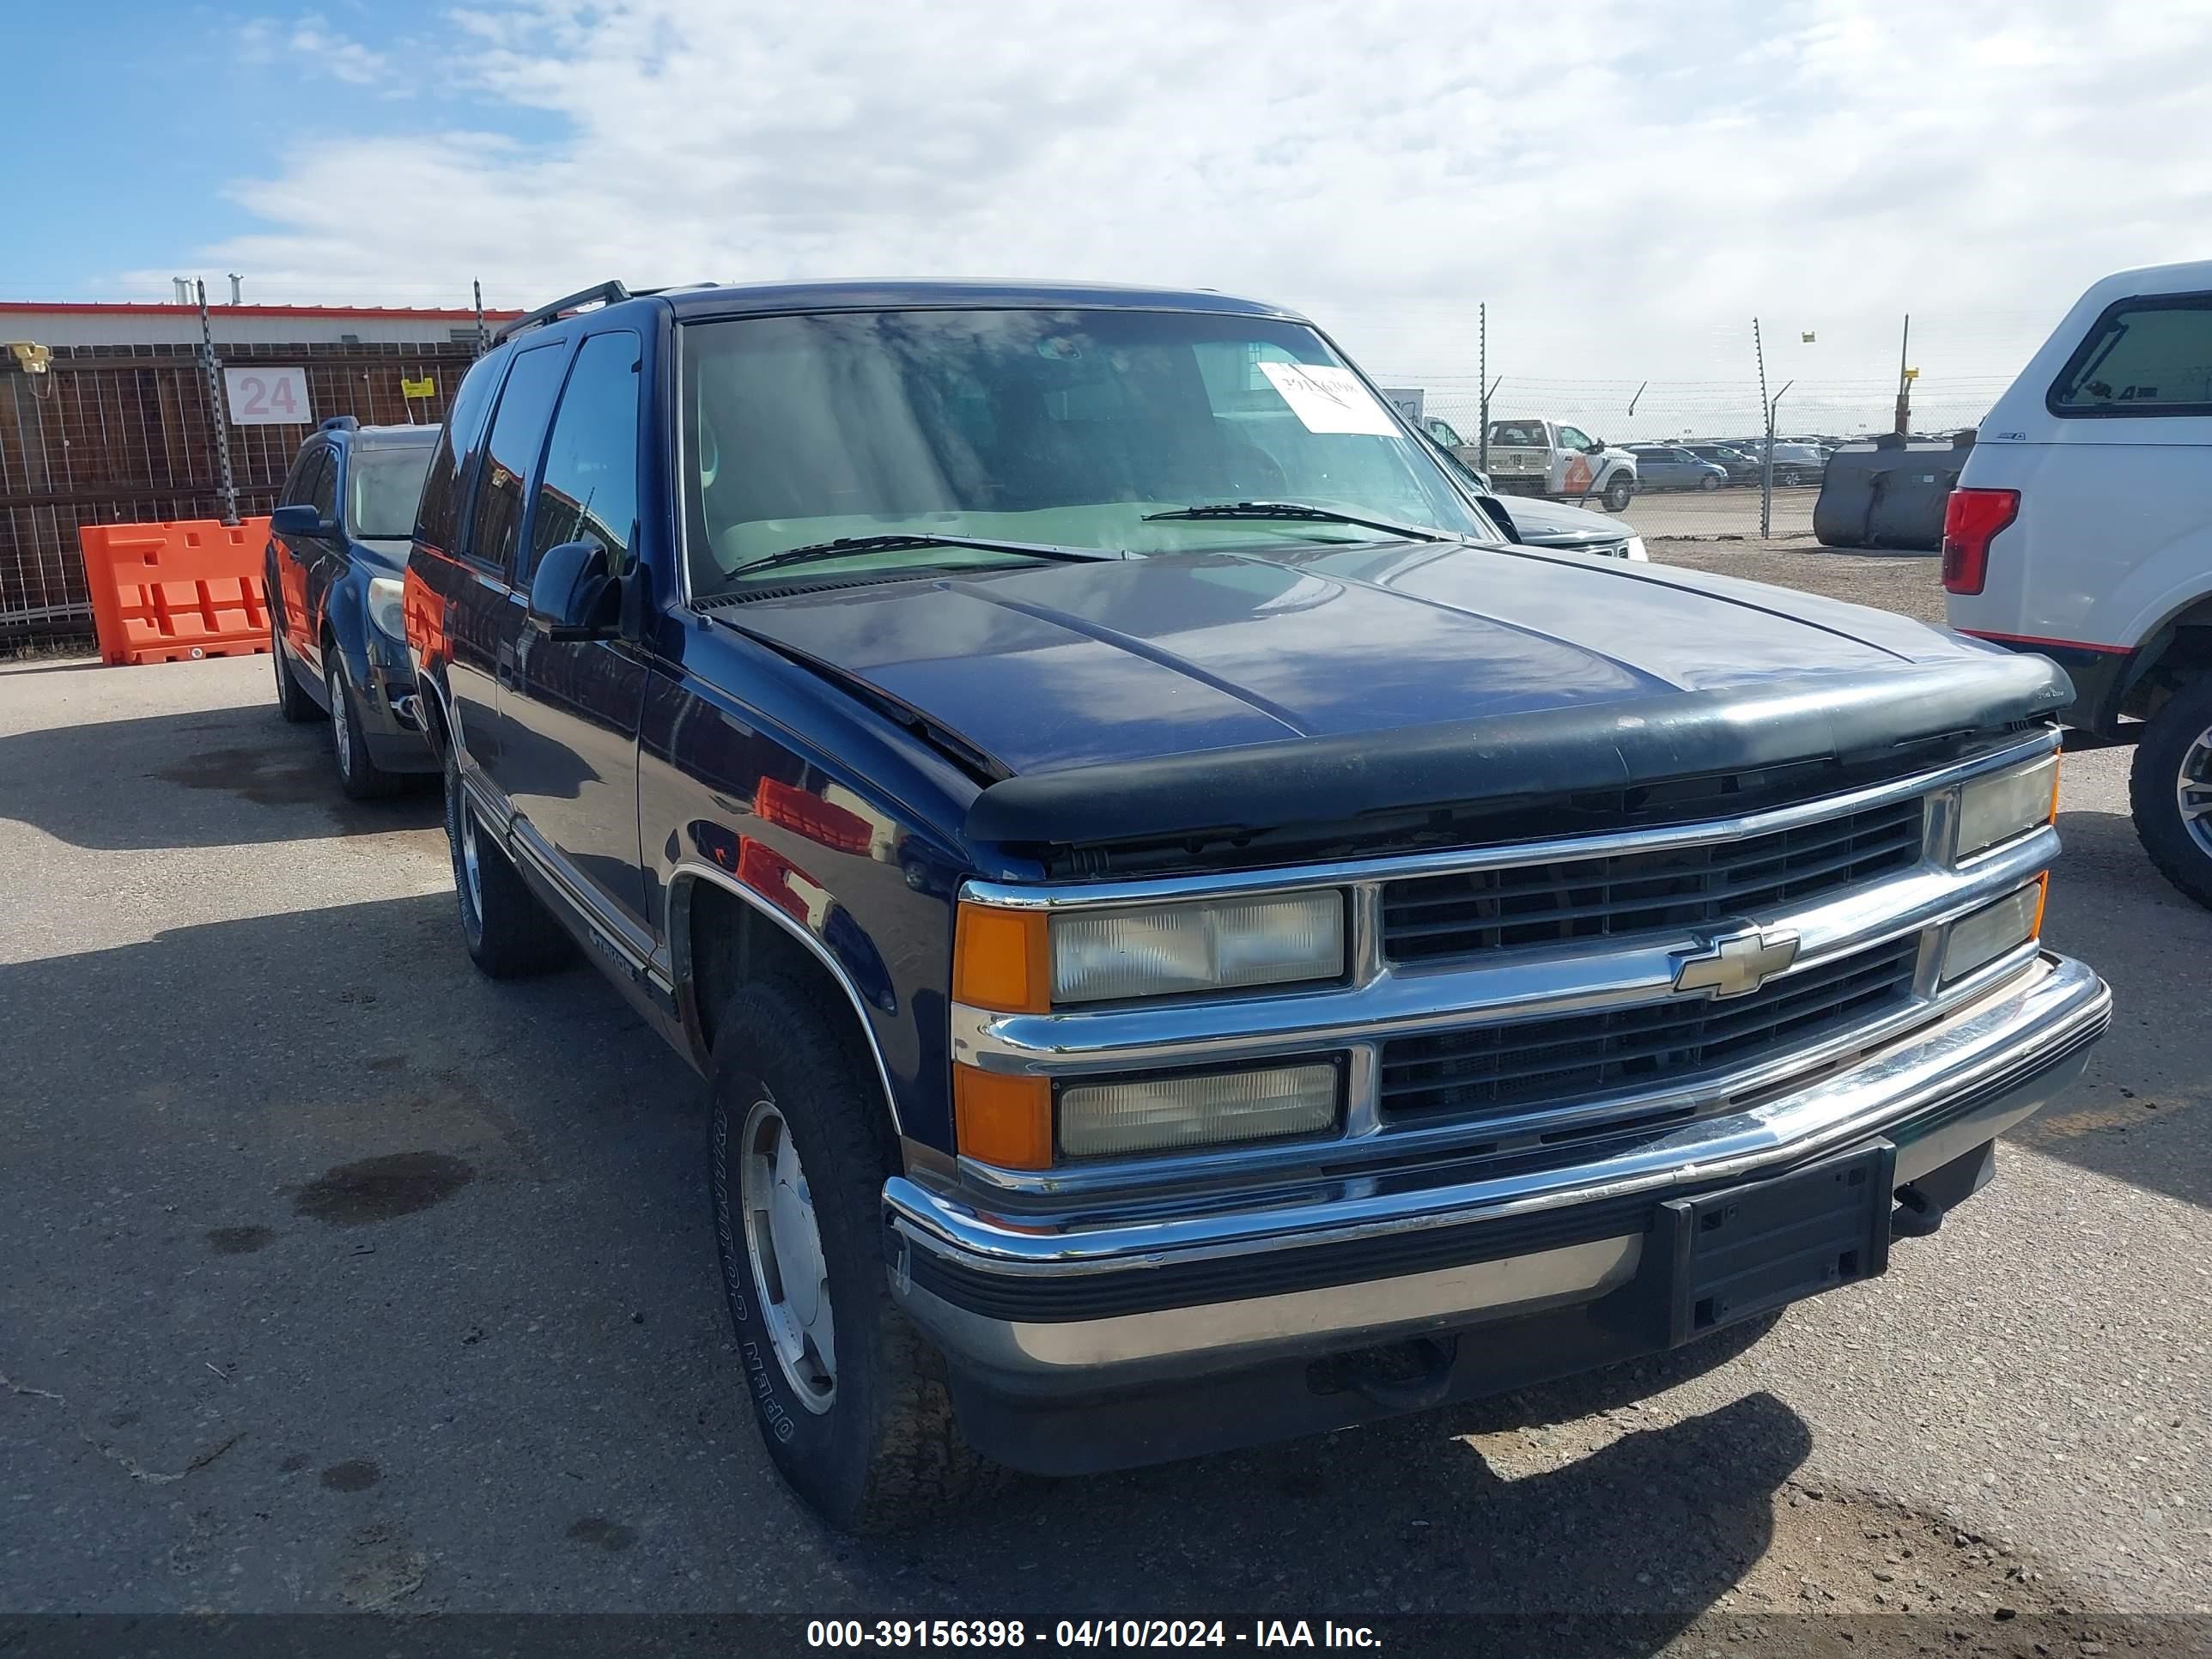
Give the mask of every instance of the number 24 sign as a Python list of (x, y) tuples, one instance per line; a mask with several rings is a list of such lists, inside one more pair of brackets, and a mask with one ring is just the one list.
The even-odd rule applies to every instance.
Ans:
[(234, 424), (311, 424), (306, 372), (303, 368), (225, 368), (223, 371), (229, 420)]

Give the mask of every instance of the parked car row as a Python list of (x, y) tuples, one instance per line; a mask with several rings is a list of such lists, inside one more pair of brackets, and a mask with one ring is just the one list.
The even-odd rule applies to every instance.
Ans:
[[(2069, 1085), (2112, 1016), (2098, 975), (2042, 947), (2064, 672), (1890, 614), (1648, 563), (1607, 520), (1544, 503), (1552, 459), (1622, 464), (1573, 428), (1526, 422), (1544, 459), (1500, 501), (1295, 313), (1207, 292), (931, 283), (797, 284), (634, 293), (612, 282), (511, 323), (465, 378), (424, 467), (395, 612), (381, 513), (337, 504), (385, 434), (337, 427), (310, 439), (268, 549), (281, 707), (340, 709), (346, 732), (411, 738), (442, 779), (461, 945), (488, 976), (524, 976), (583, 956), (706, 1079), (714, 1235), (745, 1392), (774, 1465), (834, 1525), (867, 1531), (921, 1522), (1006, 1467), (1077, 1474), (1343, 1426), (1682, 1346), (1885, 1270), (1893, 1240), (1925, 1238), (1992, 1176), (1996, 1137)], [(370, 648), (349, 655), (356, 591)]]

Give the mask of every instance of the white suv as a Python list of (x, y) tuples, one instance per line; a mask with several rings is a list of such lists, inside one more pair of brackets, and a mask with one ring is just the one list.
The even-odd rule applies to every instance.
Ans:
[(2054, 658), (2069, 672), (2077, 694), (2068, 723), (2105, 736), (2136, 735), (2130, 799), (2138, 834), (2155, 865), (2185, 894), (2212, 907), (2212, 261), (2120, 272), (2092, 286), (1987, 417), (1947, 509), (1942, 562), (1951, 625), (1965, 633)]

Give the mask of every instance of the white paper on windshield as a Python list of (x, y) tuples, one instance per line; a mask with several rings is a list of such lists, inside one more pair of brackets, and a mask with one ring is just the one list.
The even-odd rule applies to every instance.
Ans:
[(1307, 429), (1318, 434), (1358, 434), (1393, 437), (1403, 434), (1389, 410), (1364, 387), (1349, 368), (1262, 361), (1258, 366)]

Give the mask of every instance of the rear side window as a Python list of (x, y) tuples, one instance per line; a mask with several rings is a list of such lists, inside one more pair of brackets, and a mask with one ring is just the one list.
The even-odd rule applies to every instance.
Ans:
[(562, 395), (543, 468), (531, 529), (531, 550), (516, 583), (526, 587), (544, 552), (556, 544), (583, 540), (597, 541), (608, 553), (611, 571), (620, 574), (628, 566), (636, 520), (640, 336), (619, 331), (592, 336), (581, 347)]
[(525, 489), (542, 447), (567, 356), (566, 342), (556, 342), (519, 354), (509, 374), (486, 442), (468, 540), (462, 551), (471, 561), (503, 573), (512, 562), (526, 503)]
[(416, 536), (426, 544), (443, 551), (453, 548), (465, 499), (465, 487), (469, 459), (479, 442), (507, 358), (494, 356), (481, 359), (470, 369), (455, 396), (425, 476), (416, 515)]
[(2212, 416), (2212, 293), (2150, 296), (2117, 302), (2100, 316), (2046, 397), (2051, 413), (2063, 417)]

